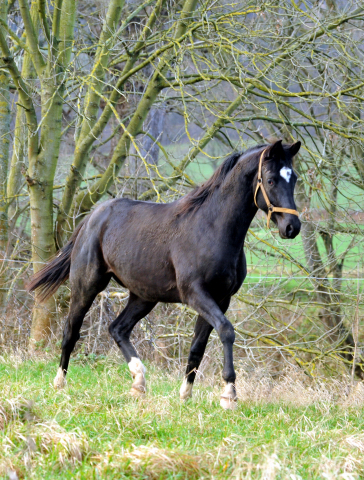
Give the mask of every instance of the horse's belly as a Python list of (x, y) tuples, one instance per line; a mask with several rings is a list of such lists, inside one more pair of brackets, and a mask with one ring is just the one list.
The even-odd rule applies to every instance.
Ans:
[(149, 257), (143, 260), (139, 259), (136, 262), (129, 258), (129, 261), (122, 264), (115, 265), (111, 267), (114, 274), (120, 281), (123, 285), (136, 295), (148, 301), (159, 302), (180, 302), (178, 290), (176, 286), (176, 281), (173, 269), (169, 263), (165, 261), (159, 262)]
[(166, 282), (164, 278), (163, 282), (154, 277), (149, 279), (145, 279), (142, 281), (136, 278), (129, 278), (123, 281), (126, 287), (137, 296), (147, 301), (156, 302), (178, 303), (181, 301), (178, 290), (176, 287), (175, 282)]

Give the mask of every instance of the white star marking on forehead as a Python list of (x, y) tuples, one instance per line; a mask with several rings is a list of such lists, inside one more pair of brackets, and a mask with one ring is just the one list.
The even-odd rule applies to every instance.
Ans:
[(291, 169), (287, 167), (283, 167), (280, 171), (280, 173), (281, 177), (285, 179), (287, 183), (289, 183), (292, 173), (292, 169)]

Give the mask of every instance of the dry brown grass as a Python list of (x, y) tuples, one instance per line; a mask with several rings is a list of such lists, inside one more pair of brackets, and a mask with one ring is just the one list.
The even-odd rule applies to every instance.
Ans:
[[(3, 450), (0, 454), (0, 478), (4, 477), (15, 480), (24, 476), (24, 470), (18, 466), (20, 457), (27, 471), (31, 471), (33, 464), (47, 463), (47, 458), (51, 457), (61, 467), (67, 464), (75, 465), (83, 460), (89, 449), (85, 434), (74, 431), (67, 431), (54, 421), (42, 421), (38, 413), (34, 408), (34, 402), (18, 397), (3, 401), (0, 407), (0, 430), (6, 429), (6, 434), (2, 443)], [(10, 455), (14, 450), (19, 452), (15, 455)]]
[(338, 405), (345, 407), (360, 407), (364, 406), (364, 384), (360, 381), (353, 382), (349, 375), (338, 378), (327, 378), (323, 377), (315, 378), (310, 378), (303, 372), (297, 368), (289, 368), (277, 379), (272, 378), (263, 370), (257, 370), (249, 376), (244, 372), (239, 372), (237, 379), (237, 388), (239, 401), (257, 404), (262, 403), (277, 403), (294, 405), (300, 407), (326, 403)]
[(102, 471), (115, 470), (122, 468), (127, 476), (133, 478), (146, 478), (152, 480), (156, 480), (175, 475), (179, 478), (185, 478), (192, 479), (205, 477), (208, 473), (204, 465), (204, 461), (202, 457), (197, 455), (190, 455), (173, 449), (159, 448), (155, 446), (133, 446), (131, 450), (116, 455), (111, 452), (102, 456), (102, 460), (99, 464)]

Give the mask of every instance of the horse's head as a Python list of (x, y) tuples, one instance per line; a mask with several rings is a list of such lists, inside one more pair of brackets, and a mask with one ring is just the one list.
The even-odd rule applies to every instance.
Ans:
[(259, 154), (259, 164), (257, 174), (255, 181), (255, 202), (258, 207), (268, 214), (268, 227), (270, 218), (278, 227), (281, 238), (288, 238), (293, 239), (299, 234), (301, 226), (294, 200), (294, 190), (297, 179), (297, 176), (293, 170), (292, 165), (292, 160), (299, 150), (301, 145), (299, 141), (291, 145), (282, 145), (282, 141), (280, 140), (264, 148)]

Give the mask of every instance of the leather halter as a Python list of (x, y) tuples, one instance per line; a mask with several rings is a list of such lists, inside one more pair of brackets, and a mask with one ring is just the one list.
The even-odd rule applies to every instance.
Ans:
[(294, 215), (299, 216), (299, 212), (295, 210), (281, 207), (277, 207), (271, 204), (271, 203), (266, 192), (263, 184), (262, 173), (262, 163), (264, 154), (267, 149), (264, 149), (260, 156), (259, 163), (258, 172), (257, 185), (255, 191), (254, 198), (254, 202), (258, 209), (260, 208), (257, 203), (256, 198), (259, 188), (261, 188), (264, 198), (268, 208), (267, 221), (267, 228), (269, 228), (270, 221), (272, 213), (276, 212), (293, 214)]

